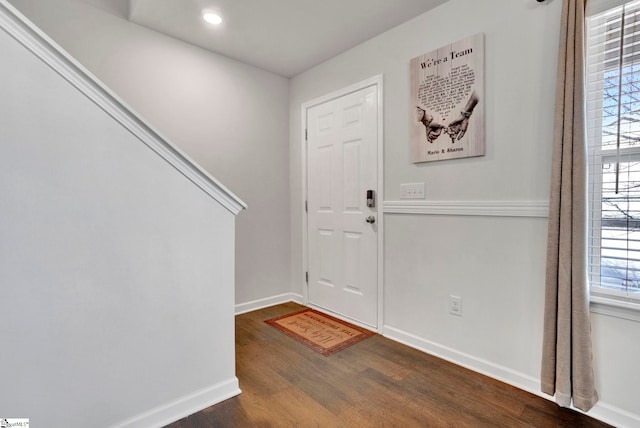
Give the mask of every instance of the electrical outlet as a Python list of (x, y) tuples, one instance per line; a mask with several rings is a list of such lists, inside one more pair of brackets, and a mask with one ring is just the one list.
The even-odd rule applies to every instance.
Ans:
[(425, 183), (424, 182), (420, 183), (405, 183), (401, 184), (400, 195), (400, 199), (424, 199), (425, 195)]
[(462, 316), (462, 297), (451, 295), (449, 297), (449, 313), (454, 315), (461, 316)]

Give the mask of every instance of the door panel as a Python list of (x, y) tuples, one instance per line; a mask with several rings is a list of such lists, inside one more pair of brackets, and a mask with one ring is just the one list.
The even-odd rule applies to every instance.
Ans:
[(308, 258), (309, 274), (308, 299), (311, 304), (377, 328), (378, 286), (377, 269), (377, 223), (367, 223), (365, 218), (377, 215), (377, 208), (366, 207), (366, 190), (377, 190), (378, 129), (377, 104), (377, 86), (374, 85), (307, 109), (308, 232)]

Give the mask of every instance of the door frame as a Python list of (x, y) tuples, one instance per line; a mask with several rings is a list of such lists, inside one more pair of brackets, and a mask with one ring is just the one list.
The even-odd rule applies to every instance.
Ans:
[[(306, 136), (307, 124), (307, 111), (316, 106), (372, 86), (377, 86), (377, 172), (376, 219), (378, 228), (377, 245), (377, 291), (378, 295), (377, 322), (376, 331), (381, 332), (383, 327), (384, 303), (384, 255), (383, 251), (384, 233), (383, 203), (384, 199), (384, 162), (383, 91), (383, 75), (380, 74), (317, 98), (301, 103), (301, 140), (302, 206), (302, 237), (303, 241), (302, 262), (302, 273), (301, 282), (303, 286), (303, 300), (305, 305), (314, 307), (308, 300), (308, 292), (309, 284), (307, 283), (306, 272), (308, 272), (308, 223), (305, 205), (308, 196), (307, 159), (307, 140)], [(361, 325), (354, 320), (346, 319), (354, 324)], [(331, 314), (342, 319), (339, 314)], [(369, 328), (369, 326), (360, 325)]]

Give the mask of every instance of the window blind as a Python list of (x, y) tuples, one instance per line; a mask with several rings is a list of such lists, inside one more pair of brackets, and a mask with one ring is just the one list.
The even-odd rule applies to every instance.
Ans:
[(640, 0), (622, 2), (617, 0), (612, 8), (604, 9), (602, 4), (613, 5), (612, 0), (591, 0), (598, 12), (587, 16), (586, 84), (587, 94), (587, 127), (589, 162), (589, 272), (592, 295), (636, 303), (640, 303)]

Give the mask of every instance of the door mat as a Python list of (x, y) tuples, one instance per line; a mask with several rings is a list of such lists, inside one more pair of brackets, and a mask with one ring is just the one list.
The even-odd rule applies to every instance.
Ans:
[(333, 354), (375, 334), (365, 329), (311, 309), (304, 310), (290, 314), (267, 320), (265, 322), (301, 343), (326, 356)]

